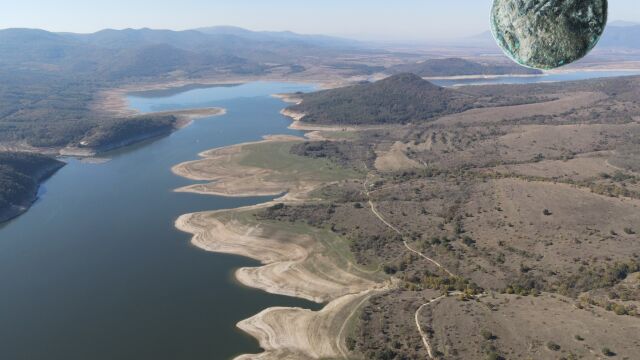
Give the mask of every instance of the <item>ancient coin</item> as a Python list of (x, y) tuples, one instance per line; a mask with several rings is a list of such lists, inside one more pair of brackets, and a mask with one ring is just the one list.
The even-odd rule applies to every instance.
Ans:
[(599, 40), (606, 26), (608, 11), (608, 0), (494, 0), (491, 17), (492, 32), (499, 45), (511, 59), (522, 65), (533, 68), (542, 69), (551, 69), (566, 65), (583, 57), (591, 51)]

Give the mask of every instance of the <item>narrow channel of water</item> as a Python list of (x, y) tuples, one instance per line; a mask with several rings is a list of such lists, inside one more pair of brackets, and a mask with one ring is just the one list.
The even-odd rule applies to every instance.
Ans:
[(244, 266), (254, 266), (258, 263), (240, 257), (208, 253), (189, 245), (190, 235), (175, 230), (173, 223), (178, 216), (190, 212), (231, 208), (263, 202), (266, 198), (228, 198), (171, 192), (175, 188), (191, 183), (170, 173), (172, 165), (196, 158), (199, 152), (216, 147), (256, 140), (267, 134), (301, 134), (286, 128), (291, 122), (278, 113), (286, 104), (269, 96), (275, 93), (313, 90), (311, 85), (280, 83), (252, 83), (233, 87), (198, 88), (179, 93), (140, 94), (130, 98), (131, 106), (144, 112), (197, 107), (221, 106), (228, 110), (227, 115), (198, 120), (188, 127), (169, 136), (105, 155), (111, 161), (92, 164), (73, 159), (44, 185), (41, 198), (26, 214), (0, 227), (0, 359), (95, 360), (227, 359), (239, 353), (260, 351), (256, 341), (235, 329), (235, 323), (270, 306), (299, 306), (319, 308), (316, 304), (246, 288), (233, 281), (233, 269)]

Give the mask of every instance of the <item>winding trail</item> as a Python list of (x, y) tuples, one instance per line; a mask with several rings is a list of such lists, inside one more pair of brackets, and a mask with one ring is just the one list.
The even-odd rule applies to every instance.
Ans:
[(364, 183), (365, 193), (368, 199), (368, 203), (373, 213), (378, 219), (395, 232), (403, 238), (403, 243), (406, 248), (413, 253), (417, 254), (424, 259), (430, 262), (450, 276), (455, 277), (456, 275), (447, 269), (435, 260), (412, 248), (408, 243), (400, 230), (388, 222), (377, 210), (370, 196), (370, 192), (367, 185), (369, 176), (368, 176)]
[(344, 349), (344, 343), (342, 339), (343, 334), (350, 320), (356, 313), (364, 303), (370, 299), (372, 295), (370, 294), (364, 297), (352, 310), (346, 317), (339, 331), (336, 341), (337, 348), (340, 352), (344, 359), (349, 359), (348, 349)]
[(428, 340), (427, 334), (423, 330), (420, 324), (419, 319), (419, 315), (422, 309), (448, 296), (447, 295), (443, 295), (430, 301), (420, 306), (415, 313), (414, 317), (416, 326), (422, 338), (423, 343), (427, 351), (429, 358), (432, 359), (434, 358), (432, 349)]
[(412, 248), (408, 244), (406, 240), (403, 240), (403, 243), (406, 248), (410, 251), (429, 261), (445, 272), (450, 276), (452, 277), (456, 277), (457, 276), (440, 264), (440, 263), (433, 259), (428, 257), (422, 253)]
[[(457, 276), (447, 269), (435, 260), (412, 248), (408, 243), (400, 230), (387, 221), (377, 210), (374, 203), (371, 199), (370, 192), (368, 185), (370, 174), (368, 174), (364, 183), (364, 191), (368, 199), (368, 203), (373, 214), (388, 227), (402, 237), (404, 246), (411, 252), (416, 254), (435, 265), (441, 270), (450, 276), (454, 277)], [(433, 355), (433, 351), (427, 335), (423, 330), (420, 324), (419, 319), (420, 312), (426, 307), (448, 296), (449, 294), (441, 296), (421, 305), (414, 314), (415, 323), (427, 352), (429, 359), (435, 359)]]

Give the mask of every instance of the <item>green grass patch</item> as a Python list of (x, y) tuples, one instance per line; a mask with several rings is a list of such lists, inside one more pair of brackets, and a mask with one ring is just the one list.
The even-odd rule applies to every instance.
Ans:
[(243, 148), (243, 156), (238, 162), (240, 165), (274, 170), (286, 176), (295, 175), (297, 179), (303, 180), (326, 181), (336, 181), (362, 177), (362, 174), (353, 169), (343, 167), (327, 159), (322, 159), (310, 158), (289, 153), (291, 148), (296, 142), (266, 142), (246, 145)]

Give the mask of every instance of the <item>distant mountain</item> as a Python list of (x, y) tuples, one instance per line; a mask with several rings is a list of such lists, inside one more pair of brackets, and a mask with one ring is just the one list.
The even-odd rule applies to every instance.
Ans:
[(213, 41), (209, 36), (196, 31), (153, 30), (153, 29), (144, 28), (142, 29), (127, 29), (119, 30), (107, 29), (89, 34), (85, 34), (63, 33), (59, 35), (95, 46), (113, 49), (120, 49), (163, 44), (170, 45), (177, 48), (189, 50), (195, 49)]
[(386, 70), (391, 74), (404, 73), (413, 73), (422, 77), (458, 76), (473, 75), (497, 75), (520, 74), (542, 74), (542, 71), (526, 68), (513, 63), (495, 64), (487, 64), (475, 62), (459, 58), (447, 58), (443, 59), (432, 59), (413, 64), (406, 64), (394, 66)]
[(463, 93), (437, 86), (413, 74), (398, 74), (374, 83), (365, 83), (348, 87), (323, 91), (302, 95), (303, 100), (302, 104), (290, 107), (291, 111), (306, 113), (301, 122), (320, 124), (338, 124), (343, 125), (404, 123), (429, 120), (442, 115), (466, 110), (472, 106), (474, 98)]
[(611, 24), (606, 28), (598, 47), (603, 48), (617, 48), (640, 49), (640, 25), (636, 25), (630, 24), (622, 26), (612, 26)]
[(57, 64), (62, 64), (74, 58), (83, 57), (90, 54), (93, 49), (90, 45), (80, 43), (76, 40), (67, 38), (63, 35), (35, 29), (7, 29), (5, 30), (0, 30), (0, 60), (0, 64), (9, 65), (18, 65), (26, 63)]
[(347, 39), (322, 35), (305, 35), (287, 31), (278, 32), (266, 31), (252, 31), (237, 27), (229, 26), (215, 26), (213, 27), (199, 28), (194, 30), (211, 35), (231, 35), (239, 38), (263, 42), (293, 42), (304, 43), (317, 46), (330, 47), (362, 47), (363, 45), (358, 41)]
[(299, 60), (308, 56), (321, 56), (330, 57), (348, 48), (356, 50), (355, 42), (337, 38), (312, 35), (301, 35), (289, 32), (257, 32), (231, 27), (213, 27), (201, 29), (181, 31), (144, 29), (104, 30), (89, 34), (55, 33), (33, 29), (12, 29), (0, 30), (0, 71), (14, 71), (19, 69), (36, 73), (70, 73), (76, 76), (90, 75), (110, 79), (152, 76), (169, 73), (179, 69), (186, 74), (219, 71), (242, 73), (259, 73), (266, 68), (262, 64), (274, 64), (293, 65)]
[[(596, 48), (597, 49), (621, 48), (636, 49), (640, 49), (640, 23), (620, 21), (614, 21), (608, 24), (602, 37)], [(498, 48), (490, 31), (487, 31), (480, 34), (464, 39), (455, 42), (460, 45), (490, 48)]]
[(464, 44), (478, 46), (482, 46), (493, 47), (498, 48), (498, 46), (491, 31), (486, 31), (481, 33), (461, 40), (459, 42)]

